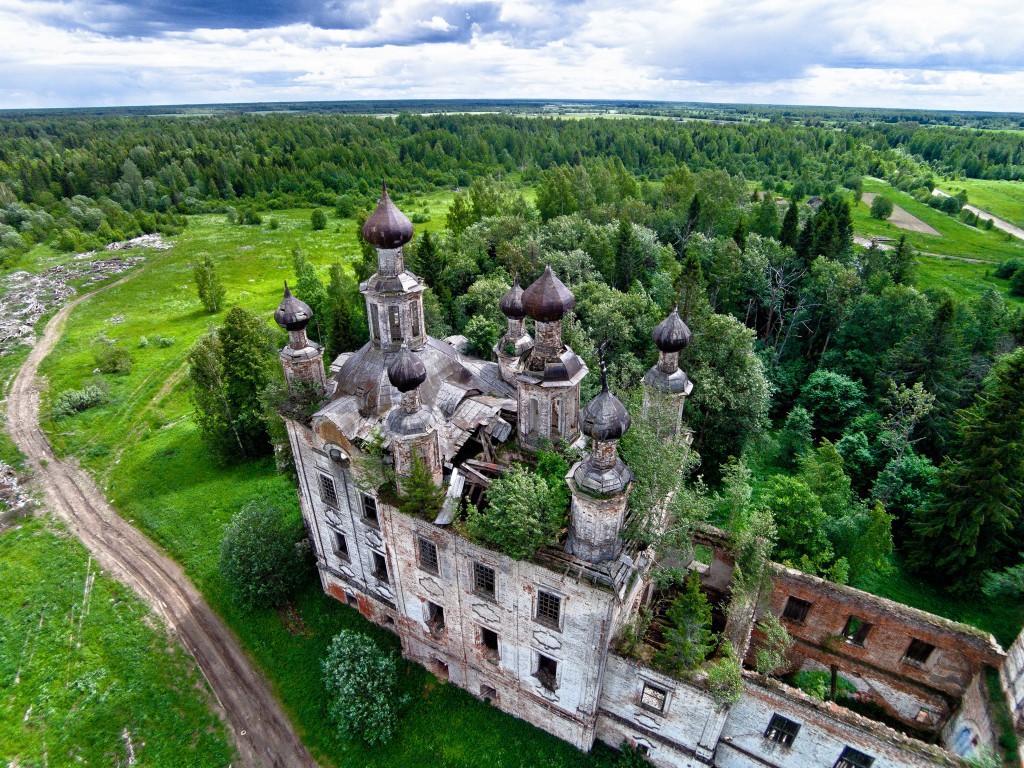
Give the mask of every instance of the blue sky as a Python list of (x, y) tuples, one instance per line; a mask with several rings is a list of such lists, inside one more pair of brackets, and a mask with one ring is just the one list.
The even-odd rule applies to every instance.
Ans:
[(0, 108), (390, 98), (607, 98), (911, 107), (1024, 112), (1024, 3), (1019, 0), (934, 0), (816, 0), (633, 0), (483, 0), (249, 0), (0, 0)]

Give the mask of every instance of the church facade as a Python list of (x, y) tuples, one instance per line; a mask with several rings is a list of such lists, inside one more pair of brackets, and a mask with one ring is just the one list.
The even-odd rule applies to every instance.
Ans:
[[(704, 671), (682, 681), (617, 652), (617, 637), (651, 599), (653, 554), (624, 538), (633, 473), (616, 452), (618, 442), (631, 426), (630, 413), (606, 385), (590, 403), (580, 404), (580, 382), (591, 372), (562, 337), (562, 319), (574, 307), (574, 296), (549, 268), (524, 290), (517, 281), (499, 303), (509, 325), (494, 349), (495, 363), (461, 353), (457, 338), (439, 341), (426, 334), (422, 297), (425, 286), (404, 264), (403, 247), (414, 236), (412, 226), (384, 191), (363, 232), (378, 251), (378, 271), (362, 284), (371, 339), (362, 349), (340, 355), (325, 372), (321, 349), (304, 335), (312, 312), (287, 290), (274, 318), (290, 335), (280, 357), (289, 385), (316, 388), (325, 401), (308, 422), (287, 421), (303, 510), (324, 591), (401, 637), (403, 654), (447, 681), (587, 751), (597, 741), (634, 745), (657, 766), (777, 766), (837, 768), (962, 765), (961, 758), (996, 740), (984, 679), (986, 668), (1000, 668), (1006, 655), (990, 635), (854, 590), (775, 565), (770, 606), (796, 640), (788, 658), (793, 670), (841, 670), (865, 701), (878, 702), (890, 726), (746, 671), (740, 701), (724, 705), (712, 695)], [(564, 543), (519, 561), (472, 540), (457, 525), (465, 504), (484, 505), (487, 484), (507, 469), (507, 456), (524, 458), (550, 444), (579, 446), (584, 452), (565, 478), (571, 495), (570, 522)], [(666, 403), (679, 431), (685, 400), (694, 387), (677, 363), (692, 334), (675, 311), (652, 331), (660, 358), (644, 378), (645, 403)], [(375, 461), (391, 468), (398, 490), (418, 462), (444, 492), (444, 505), (431, 519), (403, 514), (372, 468)], [(682, 565), (697, 571), (709, 596), (728, 596), (733, 562), (726, 534), (707, 528), (694, 541), (708, 556)], [(723, 631), (744, 659), (758, 641), (755, 610), (728, 612)]]

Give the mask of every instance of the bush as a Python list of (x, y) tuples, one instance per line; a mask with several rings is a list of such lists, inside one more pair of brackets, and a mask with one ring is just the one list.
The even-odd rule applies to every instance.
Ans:
[(878, 194), (873, 199), (870, 209), (870, 215), (874, 218), (881, 220), (887, 219), (894, 212), (894, 204), (888, 197)]
[(381, 649), (368, 637), (349, 630), (343, 630), (332, 640), (321, 666), (324, 683), (331, 698), (328, 708), (329, 713), (342, 735), (357, 737), (372, 745), (385, 743), (391, 739), (397, 727), (397, 714), (408, 698), (398, 694), (398, 659), (395, 654)]
[(279, 605), (287, 599), (301, 582), (305, 569), (299, 543), (305, 534), (300, 518), (264, 501), (252, 501), (233, 517), (225, 532), (220, 551), (219, 571), (240, 606), (245, 610)]
[(412, 223), (417, 224), (424, 224), (429, 222), (430, 218), (429, 214), (416, 212), (412, 214), (411, 219)]
[(133, 365), (133, 360), (130, 352), (124, 345), (116, 343), (112, 340), (101, 335), (95, 340), (94, 359), (95, 363), (101, 372), (108, 374), (126, 374), (131, 372)]
[(1024, 267), (1024, 261), (1017, 259), (1009, 259), (996, 266), (993, 273), (996, 278), (1003, 279), (1010, 279), (1019, 270)]
[(1014, 273), (1010, 280), (1010, 295), (1020, 297), (1024, 296), (1024, 266)]
[(742, 670), (736, 655), (735, 649), (730, 641), (725, 640), (721, 647), (719, 657), (707, 667), (708, 683), (712, 697), (720, 707), (729, 704), (736, 703), (741, 698), (743, 690), (743, 683)]
[(311, 216), (311, 226), (314, 231), (320, 231), (326, 228), (327, 222), (327, 217), (323, 209), (317, 208), (312, 211)]
[(553, 510), (549, 490), (543, 479), (521, 467), (516, 467), (506, 475), (493, 481), (486, 492), (488, 507), (484, 513), (471, 504), (467, 517), (467, 529), (471, 536), (496, 548), (515, 559), (524, 559), (530, 556), (542, 545), (555, 542), (561, 521), (561, 510)]
[(68, 390), (61, 393), (52, 405), (52, 418), (57, 419), (67, 417), (105, 403), (108, 398), (107, 392), (102, 387), (95, 385), (88, 385), (80, 390)]

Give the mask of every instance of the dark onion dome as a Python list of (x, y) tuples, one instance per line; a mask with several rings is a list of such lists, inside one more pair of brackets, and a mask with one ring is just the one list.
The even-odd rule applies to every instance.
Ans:
[(595, 440), (601, 441), (616, 440), (621, 438), (631, 426), (631, 418), (629, 412), (620, 400), (610, 392), (605, 381), (601, 392), (587, 404), (583, 411), (580, 427), (583, 433)]
[(671, 314), (655, 327), (652, 332), (652, 337), (655, 344), (660, 351), (669, 353), (681, 351), (690, 344), (692, 337), (691, 331), (678, 314), (678, 308), (674, 308)]
[(508, 318), (517, 320), (522, 319), (527, 315), (523, 305), (523, 299), (524, 291), (519, 284), (517, 276), (512, 286), (501, 298), (499, 302), (499, 307), (502, 313)]
[(568, 289), (553, 273), (550, 266), (546, 266), (544, 273), (523, 292), (522, 303), (526, 313), (536, 321), (551, 322), (561, 320), (565, 313), (573, 309), (575, 305), (575, 299), (573, 295)]
[(392, 202), (387, 192), (386, 182), (382, 186), (382, 195), (376, 210), (367, 218), (362, 230), (363, 238), (378, 248), (387, 249), (395, 249), (404, 245), (412, 239), (414, 231), (411, 221)]
[(418, 355), (407, 347), (403, 347), (399, 353), (388, 367), (387, 372), (390, 383), (402, 393), (412, 391), (425, 381), (427, 377), (426, 367)]
[(283, 299), (274, 313), (274, 319), (277, 324), (289, 331), (296, 331), (303, 330), (311, 320), (313, 316), (310, 307), (305, 303), (293, 296), (285, 281)]

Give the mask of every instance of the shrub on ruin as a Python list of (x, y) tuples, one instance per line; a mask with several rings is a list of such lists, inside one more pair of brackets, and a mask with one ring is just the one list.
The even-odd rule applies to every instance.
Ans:
[(653, 661), (657, 667), (676, 676), (680, 676), (700, 666), (715, 645), (715, 634), (711, 631), (712, 611), (709, 601), (700, 588), (700, 578), (696, 571), (691, 571), (682, 590), (675, 598), (666, 613), (665, 640), (664, 648), (655, 655)]
[(720, 707), (736, 703), (741, 698), (743, 690), (743, 683), (742, 670), (735, 649), (730, 641), (726, 640), (722, 644), (718, 658), (707, 666), (707, 681), (712, 697)]
[(488, 506), (483, 512), (470, 505), (466, 520), (469, 535), (516, 559), (524, 559), (531, 556), (540, 546), (555, 543), (561, 521), (561, 510), (554, 508), (548, 487), (543, 478), (521, 467), (516, 467), (504, 476), (492, 481), (486, 492)]
[(305, 571), (301, 541), (306, 534), (299, 516), (265, 500), (249, 502), (233, 517), (226, 530), (220, 547), (219, 571), (237, 603), (245, 610), (279, 605), (288, 599), (301, 582)]
[(65, 418), (75, 414), (103, 404), (107, 401), (108, 395), (105, 389), (96, 385), (88, 385), (79, 390), (66, 390), (57, 397), (52, 406), (52, 415), (54, 419)]
[(321, 664), (324, 683), (330, 697), (328, 708), (329, 715), (343, 736), (359, 738), (371, 745), (383, 744), (391, 739), (397, 728), (399, 712), (409, 698), (399, 694), (398, 677), (399, 660), (396, 654), (382, 649), (368, 637), (350, 630), (342, 630), (333, 639)]
[(770, 612), (756, 625), (762, 636), (756, 647), (754, 656), (755, 668), (759, 674), (766, 676), (777, 673), (788, 665), (786, 654), (792, 644), (792, 640), (788, 632), (776, 616)]
[(125, 374), (130, 373), (133, 367), (133, 359), (131, 353), (127, 347), (101, 335), (94, 341), (94, 360), (97, 367), (101, 372), (108, 374)]

